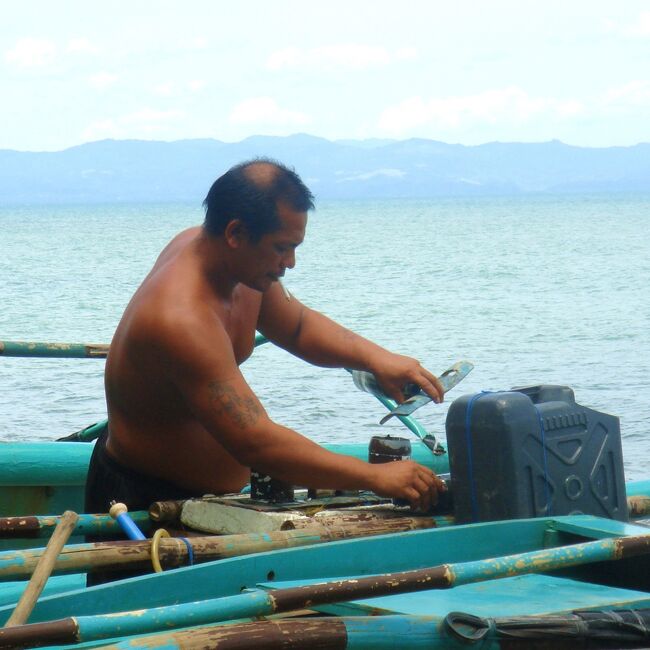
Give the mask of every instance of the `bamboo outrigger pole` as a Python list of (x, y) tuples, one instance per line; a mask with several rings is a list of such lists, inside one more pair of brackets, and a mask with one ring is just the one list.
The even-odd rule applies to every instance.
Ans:
[[(158, 554), (165, 569), (187, 566), (191, 548), (193, 563), (200, 563), (281, 549), (315, 545), (334, 541), (446, 526), (452, 523), (448, 517), (399, 517), (380, 521), (362, 521), (355, 525), (319, 525), (293, 530), (259, 533), (189, 537), (186, 542), (174, 537), (160, 539)], [(62, 551), (53, 569), (54, 575), (93, 571), (117, 571), (125, 569), (142, 569), (151, 568), (151, 540), (137, 541), (121, 540), (71, 545)], [(0, 582), (25, 579), (30, 576), (44, 549), (26, 549), (22, 550), (0, 552)]]
[(32, 342), (22, 341), (0, 341), (0, 356), (15, 357), (60, 358), (93, 358), (95, 359), (106, 358), (109, 348), (109, 344), (88, 344), (66, 343)]
[[(106, 358), (111, 344), (65, 343), (18, 341), (0, 341), (0, 356), (15, 357), (58, 358), (82, 358), (101, 359)], [(268, 341), (262, 334), (256, 334), (254, 343), (256, 347)]]
[(451, 648), (472, 648), (484, 650), (559, 650), (629, 648), (648, 649), (647, 625), (650, 620), (650, 610), (615, 609), (608, 611), (586, 611), (556, 615), (522, 616), (499, 618), (482, 618), (468, 614), (451, 613), (444, 617), (428, 615), (388, 615), (332, 617), (298, 617), (190, 628), (143, 637), (127, 639), (95, 649), (100, 650), (204, 650), (209, 647), (224, 650), (241, 650), (246, 647), (261, 650), (302, 650), (307, 647), (322, 650), (381, 650), (408, 649), (447, 650)]
[[(31, 515), (25, 516), (0, 517), (0, 539), (22, 539), (45, 538), (50, 537), (61, 519), (63, 515)], [(107, 514), (80, 514), (73, 531), (73, 535), (113, 536), (122, 533), (119, 524)], [(151, 520), (147, 511), (138, 511), (129, 513), (138, 526), (147, 530), (151, 527)]]

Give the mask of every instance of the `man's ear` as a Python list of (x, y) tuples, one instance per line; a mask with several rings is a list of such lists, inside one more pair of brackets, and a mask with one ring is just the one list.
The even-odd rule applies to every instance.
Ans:
[(248, 240), (248, 234), (244, 223), (239, 219), (232, 219), (227, 224), (224, 231), (224, 234), (226, 241), (231, 248), (239, 248), (242, 244)]

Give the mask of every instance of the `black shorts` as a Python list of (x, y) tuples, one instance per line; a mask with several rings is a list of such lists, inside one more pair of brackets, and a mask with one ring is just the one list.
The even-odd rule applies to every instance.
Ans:
[(107, 513), (112, 501), (124, 503), (130, 511), (145, 510), (155, 501), (182, 500), (203, 495), (178, 486), (168, 481), (147, 475), (126, 467), (110, 456), (106, 449), (107, 430), (96, 441), (90, 462), (86, 482), (84, 512), (92, 514)]
[[(146, 475), (124, 466), (110, 456), (106, 449), (107, 430), (96, 441), (91, 458), (86, 483), (84, 512), (92, 514), (107, 513), (112, 501), (124, 503), (130, 511), (147, 510), (154, 501), (182, 500), (203, 495), (180, 487), (168, 481)], [(99, 571), (87, 573), (87, 585), (92, 586), (106, 582), (138, 576), (150, 572), (145, 570), (125, 570), (121, 571)], [(86, 542), (97, 542), (126, 538), (125, 534), (112, 537), (86, 536)]]

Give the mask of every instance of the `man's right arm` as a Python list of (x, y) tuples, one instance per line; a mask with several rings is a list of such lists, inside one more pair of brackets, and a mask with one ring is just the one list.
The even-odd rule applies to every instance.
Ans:
[(194, 415), (211, 435), (215, 437), (239, 463), (296, 485), (335, 489), (370, 489), (381, 495), (406, 499), (414, 506), (423, 509), (436, 501), (441, 482), (429, 469), (409, 460), (381, 465), (372, 465), (355, 458), (330, 452), (296, 432), (272, 421), (242, 375), (235, 360), (230, 340), (220, 323), (211, 315), (182, 328), (184, 341), (180, 344), (174, 328), (166, 333), (160, 328), (157, 344), (159, 354), (165, 359), (164, 367)]

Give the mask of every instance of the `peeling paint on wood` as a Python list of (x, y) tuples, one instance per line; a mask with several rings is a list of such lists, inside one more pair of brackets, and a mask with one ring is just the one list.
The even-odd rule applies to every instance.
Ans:
[(450, 566), (442, 565), (437, 567), (384, 575), (372, 576), (336, 581), (332, 581), (279, 590), (270, 593), (275, 613), (307, 608), (327, 603), (389, 595), (439, 588), (449, 588), (453, 583), (453, 572)]
[(0, 341), (0, 355), (16, 357), (73, 358), (106, 358), (109, 348), (109, 344), (87, 344), (65, 343), (39, 342), (13, 341)]
[(261, 650), (279, 649), (288, 650), (303, 650), (307, 648), (314, 650), (344, 650), (347, 646), (347, 632), (344, 622), (334, 618), (330, 619), (316, 618), (314, 619), (266, 621), (240, 624), (228, 626), (216, 626), (147, 637), (106, 647), (111, 648), (157, 648), (161, 647), (174, 648), (217, 648), (221, 650), (247, 650), (254, 648)]
[(41, 529), (40, 523), (37, 517), (32, 516), (26, 517), (4, 517), (0, 518), (0, 538), (25, 538), (38, 537)]
[(78, 626), (76, 620), (72, 617), (69, 618), (13, 627), (7, 627), (0, 629), (0, 648), (18, 648), (31, 647), (37, 644), (33, 641), (40, 638), (45, 639), (52, 643), (70, 643), (78, 641)]

